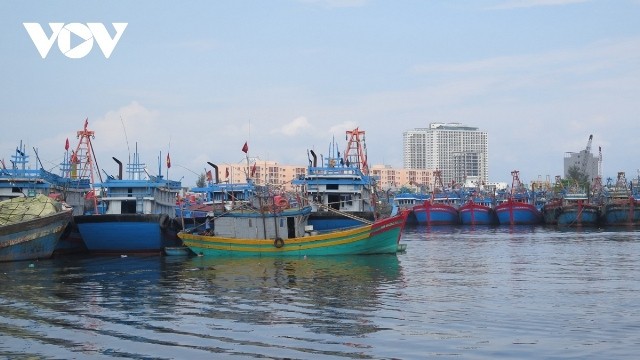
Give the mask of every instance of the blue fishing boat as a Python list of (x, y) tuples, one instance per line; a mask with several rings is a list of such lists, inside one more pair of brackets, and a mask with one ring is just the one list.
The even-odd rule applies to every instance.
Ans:
[(592, 204), (586, 191), (580, 191), (578, 187), (573, 187), (566, 193), (564, 195), (562, 199), (562, 205), (558, 214), (557, 223), (560, 226), (578, 227), (579, 226), (595, 226), (599, 224), (600, 210), (598, 205)]
[(71, 211), (63, 209), (61, 204), (42, 194), (25, 197), (15, 197), (8, 200), (0, 201), (0, 261), (12, 261), (42, 259), (51, 257), (59, 240), (64, 232), (68, 227), (72, 217)]
[(459, 223), (459, 219), (458, 206), (460, 205), (461, 199), (459, 192), (452, 189), (444, 188), (440, 169), (433, 172), (435, 178), (434, 189), (428, 199), (421, 204), (414, 206), (412, 210), (418, 224), (423, 224), (428, 226), (437, 225), (455, 225)]
[(460, 218), (460, 223), (464, 225), (492, 225), (497, 224), (498, 221), (494, 209), (495, 198), (487, 194), (477, 193), (472, 193), (467, 198), (466, 202), (457, 208)]
[(413, 225), (417, 224), (417, 220), (413, 212), (413, 208), (418, 205), (422, 204), (429, 199), (429, 195), (420, 193), (416, 193), (403, 192), (394, 195), (392, 202), (392, 207), (390, 215), (394, 216), (405, 210), (409, 211), (407, 222), (407, 224)]
[(376, 178), (369, 174), (365, 142), (365, 132), (357, 128), (350, 131), (346, 131), (347, 141), (346, 149), (341, 154), (334, 139), (330, 144), (327, 158), (321, 157), (319, 166), (317, 156), (313, 150), (308, 151), (314, 159), (310, 158), (306, 173), (293, 180), (292, 184), (299, 187), (310, 203), (313, 209), (308, 221), (310, 226), (317, 230), (325, 230), (357, 226), (373, 221), (377, 218), (376, 207)]
[(640, 225), (640, 194), (632, 190), (631, 182), (627, 183), (625, 172), (618, 172), (617, 179), (614, 185), (609, 180), (605, 190), (605, 197), (602, 214), (602, 220), (605, 225), (622, 226), (635, 226)]
[[(145, 164), (141, 163), (136, 145), (132, 160), (126, 167), (127, 178), (123, 178), (122, 164), (118, 159), (113, 158), (118, 164), (118, 176), (109, 175), (104, 181), (94, 184), (93, 208), (83, 215), (75, 216), (74, 219), (89, 251), (103, 253), (160, 252), (167, 246), (179, 246), (180, 242), (176, 235), (181, 226), (175, 219), (175, 201), (181, 189), (181, 182), (165, 179), (161, 174), (161, 160), (158, 166), (158, 175), (151, 175), (146, 171)], [(169, 160), (166, 166), (170, 166)]]
[(519, 171), (515, 170), (511, 172), (512, 176), (512, 184), (509, 192), (502, 193), (498, 198), (495, 210), (500, 225), (533, 225), (542, 223), (542, 212), (534, 205), (535, 201), (529, 191), (524, 187), (519, 178)]

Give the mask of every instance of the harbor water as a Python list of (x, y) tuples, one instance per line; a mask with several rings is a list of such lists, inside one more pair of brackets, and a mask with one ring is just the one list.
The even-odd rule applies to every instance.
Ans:
[(202, 257), (124, 256), (66, 256), (49, 260), (0, 263), (0, 359), (210, 359), (214, 358), (335, 359), (430, 359), (637, 359), (640, 344), (640, 231), (629, 229), (559, 229), (543, 227), (407, 227), (403, 236), (408, 251), (396, 255), (300, 258), (252, 258), (218, 259)]

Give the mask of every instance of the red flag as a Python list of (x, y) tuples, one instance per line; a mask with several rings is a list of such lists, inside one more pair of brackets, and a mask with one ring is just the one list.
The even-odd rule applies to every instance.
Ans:
[(229, 168), (226, 168), (226, 178), (230, 177), (229, 176)]
[(88, 118), (86, 118), (85, 121), (84, 125), (84, 129), (85, 131), (87, 130), (88, 122)]
[(206, 172), (206, 178), (208, 182), (213, 181), (212, 174), (211, 170), (210, 170)]
[(169, 168), (171, 167), (171, 162), (169, 153), (167, 153), (166, 164), (168, 169)]
[(256, 164), (255, 161), (251, 169), (251, 175), (249, 176), (253, 177), (255, 175), (256, 169)]
[(69, 140), (67, 137), (65, 144), (65, 150), (68, 150), (69, 148)]
[(242, 150), (244, 153), (248, 153), (248, 144), (249, 143), (245, 142), (242, 148)]

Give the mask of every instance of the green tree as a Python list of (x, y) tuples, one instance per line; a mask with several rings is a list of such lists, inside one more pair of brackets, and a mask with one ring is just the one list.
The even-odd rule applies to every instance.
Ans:
[(573, 166), (568, 169), (567, 174), (567, 180), (578, 185), (578, 186), (587, 188), (590, 186), (589, 175), (585, 173), (580, 169), (576, 166)]
[(416, 192), (412, 189), (404, 185), (396, 192), (401, 193), (413, 193)]
[(206, 177), (204, 173), (201, 173), (198, 177), (197, 181), (196, 182), (196, 187), (205, 187), (206, 183)]

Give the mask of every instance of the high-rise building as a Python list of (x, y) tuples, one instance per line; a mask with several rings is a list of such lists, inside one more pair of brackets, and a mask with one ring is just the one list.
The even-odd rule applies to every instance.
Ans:
[(424, 128), (417, 128), (417, 129), (403, 132), (403, 167), (406, 169), (427, 169), (426, 156), (426, 140), (428, 129)]
[(487, 133), (479, 130), (479, 128), (456, 123), (431, 123), (428, 128), (420, 128), (403, 132), (404, 162), (404, 168), (439, 170), (441, 171), (443, 183), (447, 184), (452, 182), (463, 183), (469, 178), (474, 178), (483, 183), (488, 183), (488, 146)]

